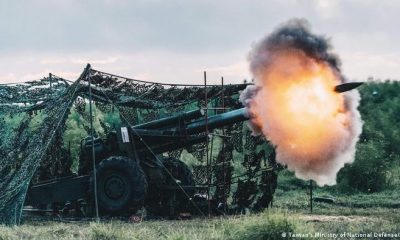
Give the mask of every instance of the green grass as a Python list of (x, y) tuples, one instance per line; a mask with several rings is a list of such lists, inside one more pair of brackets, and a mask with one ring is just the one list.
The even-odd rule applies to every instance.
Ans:
[(274, 211), (248, 216), (238, 216), (222, 218), (188, 220), (182, 221), (148, 221), (134, 224), (121, 221), (108, 221), (101, 223), (88, 223), (90, 222), (76, 223), (38, 222), (28, 222), (21, 226), (11, 227), (0, 227), (0, 239), (105, 239), (103, 240), (113, 239), (219, 239), (280, 239), (282, 232), (293, 232), (300, 229), (300, 222), (297, 220), (299, 216), (290, 216), (285, 212), (274, 210)]
[[(139, 223), (131, 223), (123, 221), (104, 221), (100, 223), (86, 222), (64, 222), (36, 221), (28, 218), (23, 225), (12, 227), (0, 226), (0, 240), (7, 239), (130, 239), (187, 239), (191, 240), (220, 239), (230, 239), (234, 240), (249, 239), (282, 239), (282, 233), (290, 234), (295, 233), (314, 239), (324, 239), (322, 238), (312, 238), (316, 233), (329, 234), (340, 234), (344, 232), (357, 233), (370, 233), (377, 232), (396, 233), (400, 232), (400, 211), (399, 207), (400, 199), (399, 191), (394, 190), (368, 194), (355, 193), (347, 194), (341, 193), (335, 188), (314, 188), (314, 196), (333, 196), (336, 201), (332, 204), (314, 202), (312, 215), (309, 208), (308, 182), (296, 180), (288, 173), (283, 173), (280, 177), (279, 187), (276, 191), (273, 208), (260, 214), (245, 215), (226, 217), (215, 217), (211, 219), (198, 218), (184, 221), (171, 220), (146, 221)], [(340, 239), (349, 239), (348, 235)]]
[[(274, 204), (274, 208), (259, 214), (234, 216), (222, 218), (217, 217), (210, 219), (197, 219), (181, 221), (175, 220), (146, 221), (139, 223), (130, 223), (122, 221), (105, 221), (101, 223), (83, 222), (57, 222), (28, 220), (21, 226), (10, 227), (0, 226), (0, 239), (136, 239), (188, 239), (192, 240), (213, 239), (281, 239), (282, 233), (310, 234), (321, 233), (334, 233), (339, 234), (345, 232), (359, 233), (376, 232), (400, 232), (400, 227), (395, 223), (400, 222), (400, 209), (394, 208), (380, 207), (373, 197), (358, 195), (337, 198), (343, 201), (363, 201), (368, 203), (370, 207), (355, 207), (351, 205), (344, 205), (320, 203), (314, 203), (313, 215), (309, 213), (307, 195), (304, 191), (298, 191), (278, 192)], [(380, 198), (382, 200), (387, 193), (381, 193)]]

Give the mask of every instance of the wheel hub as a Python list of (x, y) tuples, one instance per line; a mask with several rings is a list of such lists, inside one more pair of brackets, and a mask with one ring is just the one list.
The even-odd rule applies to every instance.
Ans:
[(109, 177), (105, 183), (104, 187), (104, 191), (107, 196), (108, 197), (112, 199), (118, 199), (122, 197), (123, 196), (126, 189), (125, 188), (125, 183), (121, 177), (119, 176), (114, 176), (116, 175)]

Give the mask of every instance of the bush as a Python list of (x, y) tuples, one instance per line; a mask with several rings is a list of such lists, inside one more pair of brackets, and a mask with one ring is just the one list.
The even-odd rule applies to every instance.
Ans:
[(346, 191), (351, 191), (355, 189), (364, 192), (376, 192), (384, 190), (387, 181), (386, 176), (390, 161), (385, 158), (384, 146), (381, 142), (373, 141), (361, 143), (357, 144), (357, 150), (355, 162), (352, 164), (347, 166), (341, 170), (338, 177), (339, 181), (339, 189)]

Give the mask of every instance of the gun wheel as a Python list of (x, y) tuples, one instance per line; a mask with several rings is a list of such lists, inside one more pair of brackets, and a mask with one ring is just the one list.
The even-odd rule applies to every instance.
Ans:
[[(175, 185), (176, 183), (182, 186), (190, 186), (194, 187), (195, 183), (193, 174), (187, 165), (182, 161), (172, 157), (170, 158), (164, 158), (163, 162), (165, 169), (165, 174), (167, 181), (167, 185)], [(185, 189), (187, 190), (178, 189), (176, 193), (176, 209), (177, 213), (181, 212), (190, 212), (190, 197), (191, 199), (196, 191), (193, 189)], [(165, 201), (168, 199), (163, 199), (162, 204), (166, 210), (167, 203)]]
[[(144, 199), (147, 191), (147, 182), (143, 170), (137, 162), (125, 157), (113, 156), (100, 162), (97, 168), (97, 187), (98, 205), (101, 212), (107, 214), (114, 215), (135, 210), (143, 206)], [(94, 180), (93, 173), (90, 182), (91, 195), (92, 201), (94, 198), (93, 190), (94, 188)]]

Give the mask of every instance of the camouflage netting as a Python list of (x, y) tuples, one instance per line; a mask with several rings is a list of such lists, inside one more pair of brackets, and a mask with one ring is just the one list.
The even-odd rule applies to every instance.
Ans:
[[(50, 145), (54, 144), (56, 139), (61, 139), (61, 126), (63, 126), (68, 115), (68, 110), (72, 105), (73, 99), (80, 84), (79, 80), (70, 85), (65, 81), (60, 78), (54, 77), (50, 78), (45, 78), (39, 81), (29, 82), (25, 84), (1, 86), (0, 91), (1, 115), (0, 126), (0, 174), (1, 178), (0, 185), (0, 223), (10, 225), (19, 224), (21, 219), (22, 208), (27, 190), (31, 179), (42, 159), (50, 154), (48, 151)], [(36, 113), (41, 110), (40, 118)]]
[[(61, 78), (54, 76), (22, 84), (4, 85), (0, 86), (0, 193), (0, 223), (11, 225), (20, 223), (23, 203), (30, 182), (44, 180), (49, 178), (69, 175), (76, 164), (76, 159), (71, 158), (71, 147), (65, 148), (64, 138), (67, 120), (71, 112), (76, 112), (84, 122), (88, 123), (90, 119), (87, 109), (88, 87), (88, 75), (91, 79), (93, 98), (97, 112), (111, 115), (116, 113), (124, 124), (136, 124), (172, 115), (176, 113), (205, 107), (204, 95), (207, 90), (209, 108), (217, 108), (223, 105), (229, 110), (240, 108), (238, 93), (245, 88), (246, 84), (218, 86), (172, 85), (147, 82), (125, 78), (87, 68), (76, 82), (71, 83)], [(191, 164), (198, 184), (207, 183), (207, 172), (210, 171), (214, 197), (225, 202), (230, 199), (239, 209), (257, 205), (257, 199), (262, 199), (265, 186), (265, 179), (268, 179), (268, 170), (273, 164), (266, 162), (270, 149), (261, 139), (252, 137), (248, 128), (242, 122), (221, 130), (214, 130), (215, 135), (209, 146), (212, 150), (210, 170), (205, 165), (206, 144), (202, 143), (188, 148), (166, 153), (166, 155), (182, 159), (190, 155), (196, 162)], [(96, 132), (106, 133), (119, 127), (98, 117), (99, 126)], [(82, 127), (89, 134), (89, 125), (83, 123)], [(221, 113), (221, 110), (213, 110), (210, 114)], [(240, 176), (234, 176), (234, 172), (240, 172)]]

